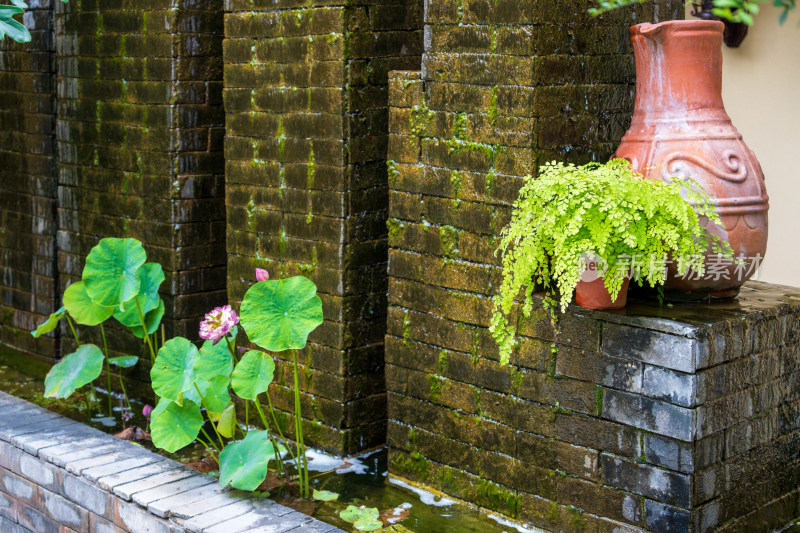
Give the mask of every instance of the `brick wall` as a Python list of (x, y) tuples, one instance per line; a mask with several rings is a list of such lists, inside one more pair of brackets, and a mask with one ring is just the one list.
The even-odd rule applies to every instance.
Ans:
[[(793, 520), (797, 514), (800, 434), (797, 356), (800, 349), (800, 291), (753, 282), (743, 288), (739, 301), (726, 305), (676, 304), (666, 312), (653, 302), (630, 302), (625, 315), (569, 309), (555, 329), (535, 311), (539, 319), (520, 322), (520, 346), (508, 368), (491, 359), (491, 345), (483, 335), (442, 317), (434, 302), (425, 314), (409, 309), (407, 322), (390, 321), (387, 343), (387, 378), (389, 394), (390, 473), (417, 481), (464, 500), (549, 530), (582, 531), (773, 531)], [(406, 302), (418, 302), (409, 290)]]
[(58, 352), (56, 333), (35, 340), (27, 333), (59, 306), (55, 301), (57, 294), (55, 236), (55, 209), (56, 187), (54, 172), (55, 76), (53, 33), (53, 2), (36, 2), (23, 21), (32, 34), (31, 43), (16, 43), (8, 37), (0, 43), (0, 151), (0, 267), (0, 325), (0, 343), (27, 352), (53, 358)]
[[(154, 0), (145, 4), (138, 2), (101, 3), (94, 0), (75, 0), (57, 7), (56, 34), (58, 61), (58, 262), (62, 289), (81, 275), (86, 254), (101, 237), (136, 237), (144, 242), (150, 261), (161, 262), (167, 278), (161, 292), (166, 304), (165, 324), (168, 337), (176, 334), (196, 338), (198, 321), (211, 307), (225, 303), (225, 220), (223, 162), (224, 115), (222, 108), (222, 66), (221, 49), (223, 22), (221, 0)], [(110, 343), (123, 350), (130, 336), (112, 330)]]
[[(246, 0), (228, 0), (225, 43), (226, 175), (227, 184), (229, 297), (236, 304), (255, 278), (254, 267), (266, 268), (273, 278), (304, 274), (316, 283), (323, 301), (325, 323), (311, 335), (309, 347), (301, 353), (304, 414), (308, 415), (306, 441), (338, 453), (350, 453), (385, 442), (385, 389), (383, 375), (383, 344), (386, 310), (386, 148), (388, 140), (388, 70), (419, 66), (422, 42), (422, 6), (417, 0), (277, 1), (264, 8)], [(292, 411), (290, 368), (283, 364), (272, 392), (279, 409)]]

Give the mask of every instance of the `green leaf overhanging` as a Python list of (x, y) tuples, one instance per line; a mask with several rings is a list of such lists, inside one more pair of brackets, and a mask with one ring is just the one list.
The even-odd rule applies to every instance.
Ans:
[(92, 344), (84, 344), (74, 352), (68, 355), (52, 367), (45, 379), (45, 396), (61, 399), (67, 398), (77, 389), (93, 381), (100, 376), (105, 358), (100, 348)]
[(79, 324), (90, 326), (95, 326), (103, 322), (111, 316), (114, 311), (114, 307), (106, 307), (98, 305), (91, 299), (86, 291), (84, 282), (81, 281), (70, 285), (66, 290), (63, 297), (63, 303), (72, 318)]
[(200, 407), (191, 401), (184, 401), (182, 405), (162, 398), (151, 414), (151, 435), (153, 444), (157, 447), (172, 453), (192, 443), (197, 438), (203, 423)]
[(105, 238), (100, 241), (90, 252), (86, 259), (86, 263), (82, 277), (88, 295), (96, 304), (106, 307), (117, 307), (131, 299), (138, 294), (141, 283), (135, 272), (146, 262), (146, 253), (140, 242), (134, 239)]
[(241, 323), (250, 340), (265, 350), (277, 352), (293, 349), (301, 349), (306, 345), (308, 334), (323, 322), (322, 302), (316, 292), (316, 285), (310, 280), (300, 275), (284, 280), (269, 280), (256, 283), (245, 294), (241, 308)]
[(46, 321), (38, 326), (31, 334), (34, 338), (38, 338), (42, 335), (49, 333), (57, 328), (60, 321), (66, 314), (66, 307), (62, 307), (50, 315)]
[(159, 351), (150, 373), (153, 390), (160, 397), (176, 402), (180, 401), (180, 394), (193, 388), (195, 380), (194, 366), (199, 353), (196, 347), (184, 337), (177, 337), (166, 342)]
[(236, 366), (233, 372), (231, 380), (234, 392), (241, 398), (249, 400), (255, 400), (257, 395), (267, 391), (270, 384), (274, 379), (275, 364), (273, 358), (267, 354), (256, 350), (249, 350), (242, 358)]
[(243, 440), (229, 444), (223, 449), (219, 456), (220, 464), (220, 484), (223, 488), (229, 485), (234, 488), (249, 491), (255, 491), (266, 477), (269, 460), (274, 457), (274, 448), (267, 431), (250, 431)]
[[(141, 318), (139, 314), (139, 308), (143, 315), (159, 307), (160, 299), (158, 292), (160, 286), (165, 279), (162, 267), (156, 263), (147, 263), (139, 267), (136, 274), (140, 284), (138, 293), (135, 298), (132, 298), (122, 304), (121, 308), (117, 308), (114, 312), (114, 318), (127, 327), (141, 327)], [(137, 301), (139, 305), (137, 308)]]

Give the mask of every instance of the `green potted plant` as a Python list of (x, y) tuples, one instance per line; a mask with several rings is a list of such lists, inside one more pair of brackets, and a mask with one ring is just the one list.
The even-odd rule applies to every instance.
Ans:
[[(522, 311), (526, 317), (531, 312), (534, 292), (543, 288), (547, 305), (565, 310), (575, 290), (603, 290), (607, 309), (624, 305), (624, 293), (629, 277), (641, 284), (645, 281), (652, 287), (663, 285), (668, 265), (674, 264), (679, 275), (703, 276), (705, 272), (704, 254), (709, 246), (722, 257), (733, 259), (728, 244), (705, 230), (703, 216), (711, 226), (720, 222), (711, 197), (692, 179), (674, 180), (670, 183), (647, 179), (632, 170), (625, 159), (614, 159), (606, 163), (592, 163), (582, 166), (553, 162), (540, 167), (539, 177), (527, 177), (514, 205), (510, 223), (502, 232), (498, 252), (502, 258), (503, 276), (492, 321), (491, 329), (500, 347), (502, 361), (507, 362), (513, 347), (515, 332), (508, 318), (517, 297), (524, 288)], [(578, 295), (578, 303), (589, 302), (591, 308), (603, 307), (594, 304), (597, 298), (590, 293)], [(602, 264), (602, 270), (593, 276), (587, 264)]]

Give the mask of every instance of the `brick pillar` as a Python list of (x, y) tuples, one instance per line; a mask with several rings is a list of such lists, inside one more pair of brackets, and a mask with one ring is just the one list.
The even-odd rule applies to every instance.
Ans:
[[(420, 62), (422, 15), (420, 2), (413, 0), (379, 0), (316, 1), (278, 0), (268, 8), (257, 8), (248, 0), (228, 0), (225, 43), (226, 173), (227, 186), (229, 298), (236, 305), (255, 278), (254, 267), (265, 267), (273, 278), (304, 274), (316, 283), (323, 301), (325, 323), (311, 335), (309, 347), (302, 353), (303, 408), (307, 418), (306, 442), (340, 453), (351, 453), (385, 442), (385, 388), (383, 374), (383, 342), (386, 307), (386, 218), (387, 214), (386, 153), (388, 134), (388, 70), (415, 67)], [(283, 365), (272, 391), (279, 409), (292, 411), (289, 365)]]
[[(560, 375), (554, 354), (580, 355), (597, 349), (600, 334), (597, 325), (581, 316), (564, 318), (556, 335), (540, 307), (536, 317), (520, 326), (523, 337), (510, 367), (497, 363), (497, 348), (488, 330), (494, 295), (500, 280), (496, 251), (499, 233), (507, 222), (523, 176), (536, 173), (540, 163), (555, 159), (581, 163), (609, 158), (626, 129), (632, 112), (635, 75), (628, 28), (632, 23), (681, 17), (682, 2), (659, 0), (592, 20), (585, 12), (592, 3), (561, 0), (427, 0), (425, 15), (425, 48), (421, 72), (396, 72), (390, 79), (389, 303), (386, 360), (389, 417), (390, 473), (424, 483), (477, 505), (552, 529), (613, 524), (614, 520), (644, 523), (636, 508), (626, 516), (618, 493), (604, 486), (596, 468), (598, 450), (616, 450), (629, 458), (636, 453), (635, 431), (591, 418), (603, 396), (586, 376)], [(569, 430), (597, 436), (620, 435), (618, 449), (610, 442), (585, 450), (569, 442), (583, 442), (556, 431), (562, 417), (573, 422)]]
[[(222, 108), (222, 68), (221, 49), (223, 20), (221, 0), (160, 0), (128, 7), (91, 0), (73, 0), (66, 4), (57, 3), (56, 36), (58, 55), (58, 245), (62, 289), (81, 275), (86, 254), (101, 237), (134, 237), (143, 241), (150, 261), (160, 261), (167, 277), (161, 291), (166, 303), (165, 325), (168, 336), (183, 335), (196, 339), (198, 321), (211, 307), (225, 303), (225, 228), (223, 161), (224, 114)], [(130, 335), (116, 332), (111, 343), (121, 348)]]
[(24, 17), (24, 22), (31, 32), (32, 42), (16, 43), (8, 37), (0, 44), (0, 98), (3, 102), (0, 115), (0, 230), (0, 344), (51, 359), (58, 353), (56, 333), (34, 340), (28, 332), (61, 305), (56, 303), (55, 200), (54, 151), (55, 75), (52, 2), (35, 3)]

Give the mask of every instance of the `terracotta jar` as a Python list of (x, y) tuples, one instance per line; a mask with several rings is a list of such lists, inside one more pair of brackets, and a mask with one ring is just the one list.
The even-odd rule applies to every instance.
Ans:
[(599, 278), (592, 281), (579, 281), (576, 287), (576, 303), (583, 308), (599, 310), (621, 309), (625, 307), (627, 303), (627, 292), (630, 281), (630, 278), (626, 277), (623, 283), (620, 291), (616, 299), (612, 300), (603, 279)]
[(735, 257), (745, 259), (741, 265), (719, 261), (709, 249), (705, 257), (708, 273), (701, 279), (680, 278), (672, 265), (665, 288), (666, 295), (694, 298), (735, 296), (742, 284), (749, 278), (766, 251), (768, 198), (760, 165), (735, 128), (725, 110), (721, 96), (723, 22), (702, 20), (680, 20), (655, 24), (645, 23), (631, 27), (637, 74), (635, 108), (631, 126), (623, 138), (615, 155), (630, 160), (634, 169), (651, 179), (671, 180), (690, 177), (702, 185), (715, 201), (722, 225), (710, 225), (709, 230), (729, 241)]

